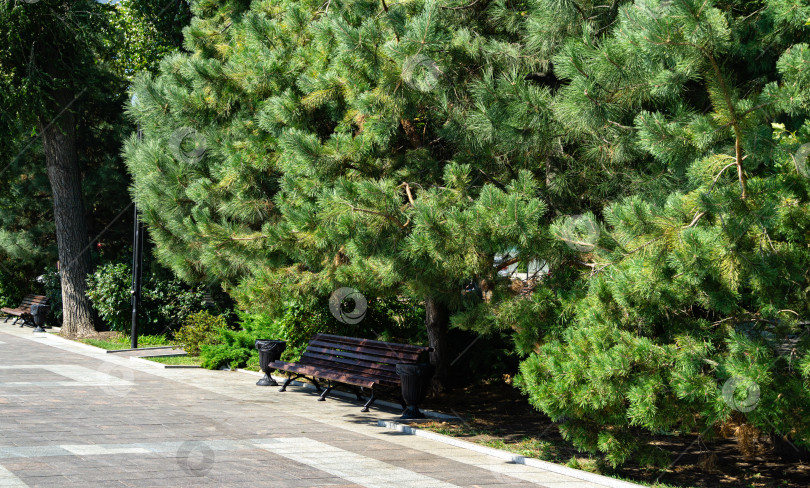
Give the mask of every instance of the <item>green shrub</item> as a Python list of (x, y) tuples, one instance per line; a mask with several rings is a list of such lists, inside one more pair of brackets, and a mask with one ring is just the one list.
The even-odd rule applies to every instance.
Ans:
[(241, 347), (234, 347), (229, 344), (214, 344), (212, 345), (205, 345), (201, 346), (201, 367), (211, 369), (218, 369), (224, 366), (229, 367), (233, 369), (244, 366), (250, 360), (252, 355), (257, 355), (257, 352)]
[(131, 271), (128, 265), (122, 263), (101, 266), (93, 273), (89, 275), (87, 280), (88, 288), (87, 294), (99, 315), (113, 331), (127, 331), (131, 322)]
[(260, 313), (252, 314), (237, 311), (241, 330), (231, 330), (224, 328), (219, 328), (219, 344), (201, 347), (202, 366), (211, 369), (217, 369), (223, 366), (228, 366), (232, 368), (244, 367), (250, 364), (258, 365), (258, 353), (255, 349), (255, 339), (278, 339), (285, 340), (282, 333), (277, 324), (269, 315)]
[(424, 328), (421, 324), (425, 309), (401, 298), (368, 299), (368, 311), (363, 321), (357, 325), (342, 324), (331, 315), (326, 299), (315, 303), (292, 302), (281, 316), (275, 317), (267, 313), (253, 313), (237, 312), (240, 330), (220, 329), (221, 344), (200, 347), (203, 366), (214, 370), (223, 366), (240, 367), (258, 363), (258, 354), (254, 345), (256, 339), (274, 339), (287, 341), (286, 349), (282, 356), (282, 360), (295, 361), (300, 358), (313, 334), (320, 332), (406, 343), (426, 343)]
[[(142, 288), (142, 297), (139, 312), (139, 332), (143, 334), (159, 334), (178, 329), (188, 316), (206, 308), (205, 289), (201, 286), (187, 286), (179, 280), (160, 278), (153, 275), (144, 277)], [(87, 295), (91, 300), (95, 309), (113, 331), (128, 331), (131, 324), (131, 266), (123, 263), (116, 264), (110, 263), (98, 267), (94, 273), (88, 275), (88, 290)]]
[(0, 306), (5, 307), (16, 307), (20, 302), (24, 295), (32, 292), (23, 272), (12, 268), (13, 263), (0, 261)]
[(220, 329), (224, 329), (227, 325), (224, 317), (217, 315), (213, 315), (205, 310), (188, 315), (180, 329), (174, 334), (175, 340), (183, 344), (185, 352), (189, 355), (194, 356), (200, 355), (200, 350), (201, 346), (206, 345), (217, 344), (220, 340)]

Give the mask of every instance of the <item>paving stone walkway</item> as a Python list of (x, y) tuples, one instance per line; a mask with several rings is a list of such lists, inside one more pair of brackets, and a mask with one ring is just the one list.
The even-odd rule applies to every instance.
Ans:
[(283, 394), (276, 388), (254, 386), (256, 378), (245, 373), (191, 369), (160, 369), (47, 334), (36, 334), (0, 321), (0, 487), (198, 487), (205, 486), (295, 488), (409, 488), (506, 487), (588, 488), (633, 486), (609, 479), (590, 481), (520, 464), (378, 426), (379, 420), (395, 420), (398, 414), (377, 409), (363, 414), (358, 403), (340, 398), (317, 403), (313, 390), (291, 387)]

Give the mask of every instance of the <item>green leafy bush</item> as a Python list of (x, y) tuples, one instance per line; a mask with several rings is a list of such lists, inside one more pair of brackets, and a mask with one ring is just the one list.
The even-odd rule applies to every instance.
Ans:
[[(177, 329), (190, 314), (206, 309), (205, 290), (202, 286), (189, 286), (176, 279), (167, 279), (152, 275), (144, 277), (142, 288), (142, 298), (139, 310), (139, 332), (145, 334), (158, 334)], [(110, 263), (98, 267), (96, 271), (88, 276), (88, 295), (100, 316), (113, 331), (128, 331), (131, 324), (131, 267), (123, 263), (116, 264)]]
[(131, 321), (131, 273), (129, 265), (122, 264), (111, 264), (99, 267), (94, 273), (88, 276), (88, 288), (87, 295), (101, 318), (107, 323), (111, 330), (120, 331), (126, 331)]
[(279, 325), (278, 321), (273, 320), (268, 314), (260, 313), (251, 314), (243, 312), (237, 312), (239, 319), (240, 330), (231, 330), (223, 327), (219, 329), (218, 339), (219, 343), (201, 346), (202, 367), (216, 369), (226, 366), (234, 368), (252, 365), (258, 370), (258, 353), (254, 345), (256, 339), (275, 339), (286, 340), (285, 336)]
[(220, 338), (220, 330), (225, 328), (227, 324), (224, 317), (217, 315), (213, 315), (204, 310), (199, 312), (193, 313), (187, 316), (180, 329), (174, 334), (175, 340), (183, 344), (185, 352), (192, 356), (199, 356), (201, 346), (215, 344), (219, 342)]
[(258, 354), (254, 345), (256, 339), (274, 339), (287, 341), (287, 347), (281, 359), (295, 361), (300, 358), (313, 334), (318, 333), (331, 333), (356, 337), (363, 337), (395, 342), (416, 343), (426, 343), (425, 330), (421, 325), (424, 309), (410, 301), (394, 297), (384, 299), (368, 298), (368, 309), (363, 321), (356, 325), (344, 324), (336, 320), (331, 314), (326, 300), (314, 302), (291, 302), (280, 317), (266, 313), (251, 313), (238, 312), (240, 330), (221, 329), (221, 344), (201, 347), (204, 368), (216, 369), (223, 366), (244, 367), (249, 364), (258, 364)]

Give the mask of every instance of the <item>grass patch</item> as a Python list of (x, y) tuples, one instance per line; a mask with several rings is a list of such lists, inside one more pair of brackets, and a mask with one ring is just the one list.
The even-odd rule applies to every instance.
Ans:
[[(131, 344), (129, 335), (120, 334), (102, 339), (93, 338), (81, 339), (78, 341), (80, 342), (107, 350), (118, 350), (129, 349)], [(138, 337), (138, 346), (143, 347), (166, 346), (177, 344), (165, 335), (144, 335)]]
[(168, 365), (177, 365), (196, 366), (200, 366), (201, 362), (201, 358), (192, 356), (154, 356), (150, 357), (144, 357), (141, 359), (146, 359), (155, 362)]

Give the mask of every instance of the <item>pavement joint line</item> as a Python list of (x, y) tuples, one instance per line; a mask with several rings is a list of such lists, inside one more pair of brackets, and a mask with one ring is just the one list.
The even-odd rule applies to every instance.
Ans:
[(422, 437), (501, 459), (513, 464), (520, 464), (537, 468), (613, 488), (638, 488), (640, 485), (600, 475), (537, 459), (531, 458), (501, 450), (492, 448), (444, 435), (416, 428), (393, 421), (378, 420), (378, 426), (406, 434)]
[[(494, 457), (505, 462), (498, 464), (487, 462), (477, 456), (491, 456), (490, 452), (483, 454), (480, 450), (489, 448), (405, 426), (408, 429), (394, 429), (395, 436), (380, 431), (380, 426), (401, 425), (393, 419), (389, 422), (375, 417), (392, 415), (382, 410), (375, 410), (373, 415), (358, 415), (355, 411), (356, 405), (345, 402), (334, 403), (323, 409), (323, 404), (312, 401), (312, 406), (289, 405), (297, 410), (287, 413), (293, 418), (297, 416), (333, 429), (337, 428), (384, 442), (429, 454), (444, 459), (459, 462), (497, 474), (547, 486), (549, 482), (560, 488), (568, 488), (604, 486), (614, 488), (641, 487), (634, 484), (542, 461), (524, 458), (521, 462), (516, 462), (516, 455), (503, 451)], [(268, 395), (266, 389), (235, 382), (221, 372), (190, 369), (180, 370), (155, 368), (132, 361), (128, 358), (114, 355), (107, 355), (105, 350), (50, 334), (24, 334), (16, 329), (0, 331), (21, 339), (25, 339), (58, 349), (168, 380), (188, 385), (200, 390), (244, 402), (284, 406), (287, 402), (275, 395)], [(438, 449), (432, 442), (447, 444), (466, 450), (467, 454), (449, 449)], [(544, 474), (570, 479), (540, 479)], [(526, 469), (538, 471), (514, 471), (521, 465)], [(424, 438), (423, 442), (414, 442), (417, 438)], [(253, 375), (257, 372), (242, 371)], [(313, 387), (303, 383), (304, 388)], [(508, 455), (512, 460), (503, 457)]]

